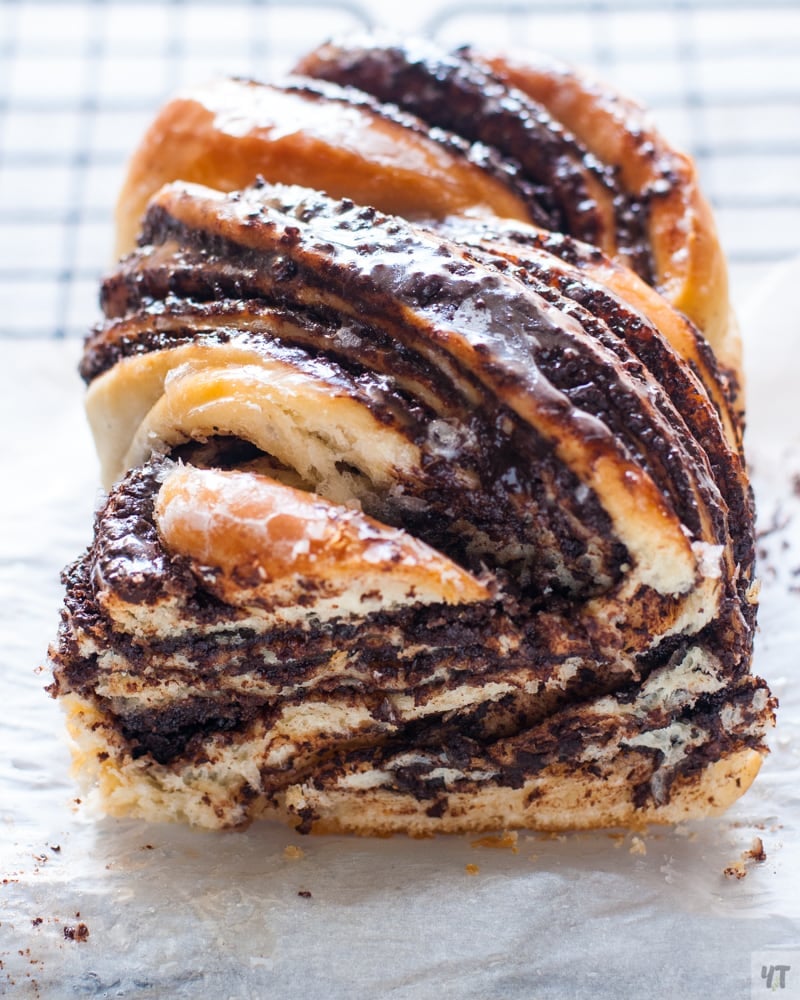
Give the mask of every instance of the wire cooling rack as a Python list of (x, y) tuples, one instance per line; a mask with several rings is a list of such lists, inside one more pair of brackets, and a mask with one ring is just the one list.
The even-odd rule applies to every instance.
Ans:
[(0, 337), (81, 337), (97, 317), (96, 282), (110, 263), (114, 203), (126, 161), (160, 104), (176, 89), (224, 73), (265, 77), (286, 70), (301, 53), (327, 37), (381, 25), (430, 36), (450, 45), (471, 41), (485, 47), (542, 49), (589, 68), (650, 106), (662, 132), (696, 157), (705, 189), (712, 201), (731, 264), (735, 297), (778, 262), (800, 252), (800, 6), (799, 0), (672, 0), (575, 0), (437, 3), (426, 0), (404, 0), (403, 4), (325, 0), (197, 2), (178, 0), (90, 0), (46, 3), (39, 0), (0, 0)]

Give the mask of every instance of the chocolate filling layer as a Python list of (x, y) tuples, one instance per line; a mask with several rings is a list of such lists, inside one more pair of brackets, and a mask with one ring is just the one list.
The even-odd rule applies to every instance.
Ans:
[(521, 166), (522, 175), (534, 186), (535, 204), (543, 206), (547, 218), (542, 222), (540, 212), (534, 220), (549, 229), (569, 234), (595, 246), (602, 243), (602, 220), (585, 180), (589, 175), (602, 188), (614, 207), (617, 241), (633, 267), (645, 280), (652, 280), (652, 266), (645, 234), (647, 205), (630, 197), (623, 189), (614, 170), (600, 163), (542, 106), (494, 76), (486, 65), (466, 49), (449, 55), (421, 46), (381, 45), (357, 41), (326, 44), (301, 61), (300, 70), (307, 75), (356, 88), (373, 95), (380, 101), (393, 103), (425, 121), (459, 135), (471, 142), (480, 142)]

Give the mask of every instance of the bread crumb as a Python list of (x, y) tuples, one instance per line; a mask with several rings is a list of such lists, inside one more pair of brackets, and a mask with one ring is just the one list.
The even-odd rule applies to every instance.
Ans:
[(724, 868), (723, 873), (726, 878), (733, 878), (740, 880), (746, 877), (747, 873), (746, 867), (743, 861), (738, 861)]
[(511, 831), (504, 831), (502, 835), (492, 835), (479, 838), (471, 843), (471, 847), (481, 847), (501, 849), (505, 849), (510, 848), (513, 853), (518, 853), (518, 833)]
[(305, 856), (302, 848), (294, 845), (288, 845), (284, 848), (283, 853), (284, 857), (291, 860), (297, 860), (301, 859)]
[(628, 852), (633, 855), (639, 855), (643, 856), (646, 855), (647, 851), (646, 845), (643, 839), (637, 836), (633, 836), (631, 840), (631, 844)]
[(624, 842), (627, 834), (621, 833), (612, 833), (608, 835), (613, 843), (615, 848), (619, 848)]
[(763, 863), (767, 857), (762, 838), (758, 836), (754, 837), (750, 848), (742, 852), (741, 859), (728, 866), (723, 870), (723, 874), (728, 878), (735, 878), (739, 880), (746, 877), (749, 862)]
[(479, 874), (480, 869), (478, 865), (474, 864), (466, 864), (465, 869), (466, 873), (473, 876)]

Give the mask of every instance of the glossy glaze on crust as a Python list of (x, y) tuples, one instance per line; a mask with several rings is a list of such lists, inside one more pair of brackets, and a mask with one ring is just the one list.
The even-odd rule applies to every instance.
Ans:
[(741, 380), (739, 336), (728, 302), (726, 267), (709, 207), (700, 190), (692, 160), (673, 148), (639, 106), (598, 81), (545, 57), (513, 58), (464, 49), (449, 54), (430, 44), (357, 37), (321, 46), (298, 63), (298, 75), (269, 85), (247, 80), (221, 80), (182, 94), (165, 106), (146, 133), (132, 159), (118, 205), (118, 252), (132, 250), (146, 203), (164, 182), (181, 179), (228, 191), (247, 186), (260, 176), (271, 182), (302, 184), (429, 225), (460, 218), (513, 219), (581, 238), (644, 277), (698, 326), (735, 382)]
[(548, 58), (487, 56), (471, 48), (448, 54), (427, 43), (406, 44), (369, 38), (326, 43), (300, 61), (297, 72), (360, 89), (472, 141), (482, 141), (522, 167), (522, 174), (547, 202), (552, 216), (544, 228), (576, 237), (623, 261), (698, 325), (727, 368), (737, 372), (740, 362), (738, 333), (728, 303), (726, 267), (709, 206), (700, 191), (692, 160), (671, 147), (639, 105), (573, 69)]
[(520, 90), (512, 90), (479, 63), (461, 54), (445, 53), (431, 45), (376, 45), (371, 38), (362, 43), (358, 40), (342, 44), (329, 43), (300, 61), (297, 72), (363, 90), (383, 102), (391, 102), (432, 125), (484, 144), (517, 163), (545, 206), (545, 228), (571, 234), (610, 253), (620, 247), (642, 276), (650, 276), (651, 268), (642, 226), (613, 173), (550, 115), (545, 107), (527, 99)]
[(178, 179), (206, 184), (225, 191), (246, 187), (259, 176), (273, 183), (300, 183), (413, 219), (430, 221), (460, 214), (494, 216), (546, 221), (518, 167), (484, 145), (471, 143), (442, 129), (431, 130), (427, 124), (393, 106), (382, 105), (367, 94), (306, 78), (270, 84), (228, 78), (192, 90), (168, 103), (152, 124), (133, 159), (119, 197), (117, 216), (117, 252), (122, 255), (133, 247), (148, 200), (163, 183)]

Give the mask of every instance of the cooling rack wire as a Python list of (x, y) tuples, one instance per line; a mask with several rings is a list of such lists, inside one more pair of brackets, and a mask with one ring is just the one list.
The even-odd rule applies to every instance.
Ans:
[(157, 108), (176, 89), (226, 72), (263, 78), (288, 69), (296, 57), (323, 38), (381, 25), (429, 36), (449, 45), (478, 40), (486, 47), (529, 47), (550, 52), (589, 68), (650, 105), (663, 132), (697, 159), (704, 187), (712, 201), (731, 265), (734, 299), (741, 299), (772, 266), (800, 252), (800, 4), (797, 0), (661, 2), (643, 0), (433, 3), (429, 0), (404, 0), (403, 5), (329, 0), (198, 2), (175, 0), (88, 0), (56, 3), (37, 0), (0, 0), (0, 336), (7, 338), (82, 337), (97, 316), (97, 281), (110, 262), (114, 202), (126, 161)]

